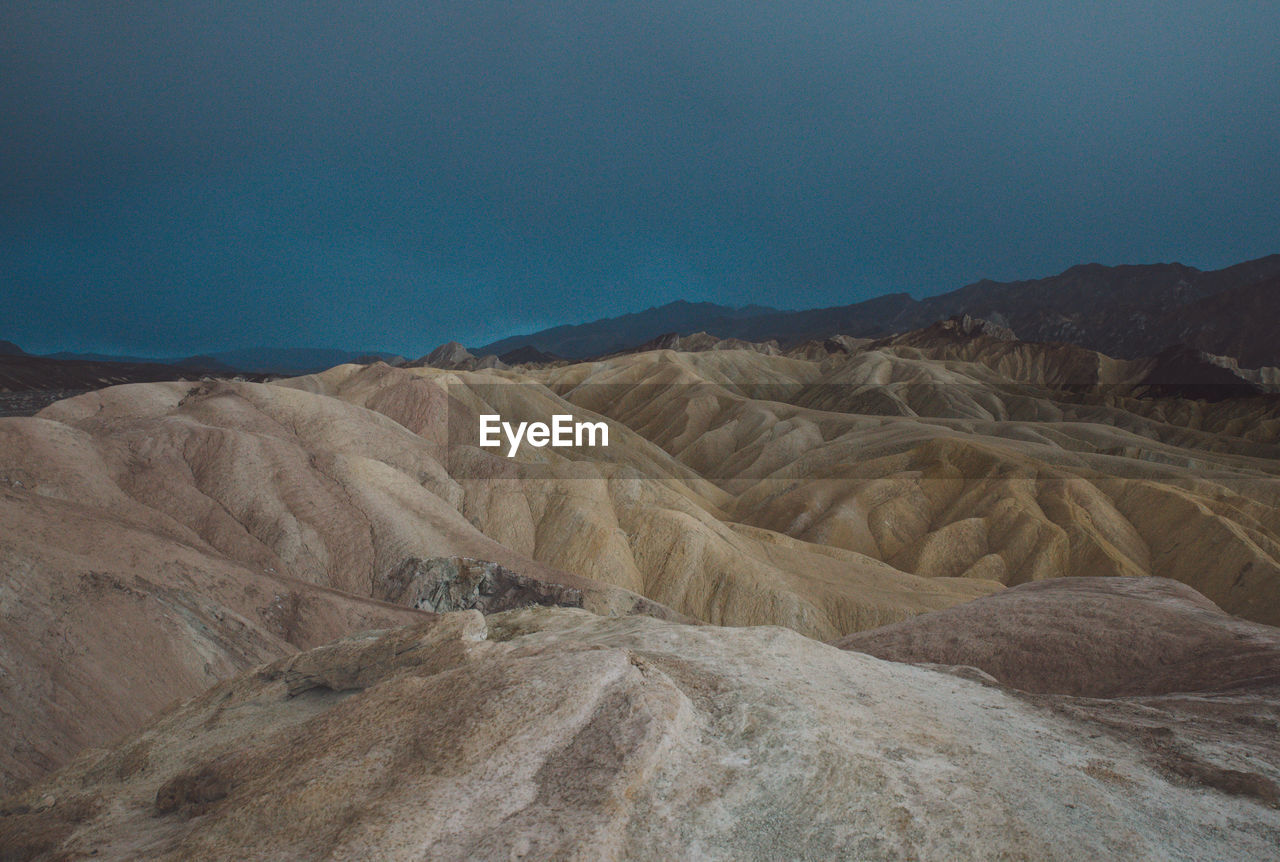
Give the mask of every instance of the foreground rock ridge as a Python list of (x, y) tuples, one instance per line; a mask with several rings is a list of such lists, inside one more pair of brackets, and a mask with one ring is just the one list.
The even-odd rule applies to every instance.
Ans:
[[(0, 786), (4, 843), (52, 858), (281, 855), (269, 841), (332, 842), (337, 856), (658, 857), (663, 842), (691, 857), (1064, 857), (1070, 855), (1251, 858), (1228, 847), (1275, 850), (1276, 626), (1280, 613), (1280, 372), (1189, 348), (1121, 360), (1077, 346), (1023, 341), (1009, 325), (962, 315), (888, 338), (835, 337), (785, 347), (690, 334), (585, 363), (529, 352), (491, 363), (451, 344), (422, 366), (346, 365), (286, 381), (139, 382), (90, 392), (0, 423)], [(495, 452), (473, 438), (480, 414), (520, 422), (566, 414), (608, 424), (610, 446)], [(294, 825), (265, 825), (269, 785), (297, 798)], [(983, 741), (966, 749), (958, 734), (968, 722)], [(531, 842), (507, 846), (496, 823)], [(123, 753), (148, 738), (146, 757)]]
[[(780, 858), (1266, 858), (1280, 845), (1280, 811), (1257, 796), (1280, 777), (1275, 761), (1255, 764), (1246, 789), (1212, 787), (1212, 778), (1234, 763), (1202, 733), (1212, 719), (1156, 698), (1139, 701), (1143, 709), (1181, 712), (1175, 742), (1184, 760), (1202, 767), (1174, 772), (1136, 730), (1087, 712), (1090, 701), (1030, 699), (987, 682), (839, 650), (778, 627), (695, 627), (642, 616), (606, 619), (581, 610), (537, 608), (485, 617), (475, 610), (447, 614), (404, 628), (358, 635), (259, 667), (167, 712), (109, 750), (91, 750), (53, 777), (6, 803), (3, 840), (25, 858), (557, 859)], [(1200, 708), (1230, 707), (1238, 694), (1200, 696)]]

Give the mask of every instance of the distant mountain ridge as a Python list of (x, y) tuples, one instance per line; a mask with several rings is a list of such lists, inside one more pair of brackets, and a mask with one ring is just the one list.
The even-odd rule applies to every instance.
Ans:
[[(1055, 276), (1013, 282), (979, 281), (948, 293), (918, 300), (902, 291), (847, 305), (791, 312), (758, 305), (735, 308), (708, 302), (678, 301), (639, 312), (505, 338), (472, 350), (456, 345), (478, 367), (595, 358), (664, 345), (692, 347), (691, 336), (738, 340), (759, 345), (774, 342), (783, 350), (836, 337), (875, 339), (915, 330), (958, 316), (971, 316), (1007, 328), (1024, 341), (1069, 343), (1122, 359), (1152, 356), (1179, 344), (1210, 355), (1233, 357), (1243, 368), (1280, 367), (1280, 253), (1206, 272), (1180, 263), (1110, 266), (1094, 263), (1074, 266)], [(203, 373), (297, 376), (344, 364), (383, 361), (393, 365), (405, 363), (405, 358), (384, 352), (312, 348), (255, 347), (177, 358), (62, 352), (36, 357), (9, 341), (0, 341), (0, 356), (78, 362), (163, 366)], [(426, 355), (418, 363), (436, 364)]]
[[(67, 394), (119, 384), (197, 378), (205, 376), (223, 377), (242, 376), (257, 379), (273, 376), (294, 376), (321, 371), (346, 363), (403, 362), (403, 358), (384, 353), (356, 352), (324, 349), (260, 348), (193, 356), (181, 359), (153, 359), (105, 354), (80, 354), (65, 352), (49, 355), (28, 354), (11, 342), (0, 342), (0, 393), (45, 392)], [(19, 408), (0, 404), (0, 415), (8, 415)]]
[[(301, 374), (317, 372), (345, 363), (366, 363), (379, 360), (394, 364), (404, 359), (394, 354), (376, 351), (355, 351), (324, 348), (300, 348), (257, 347), (230, 350), (185, 357), (145, 357), (96, 353), (61, 352), (44, 355), (39, 358), (68, 361), (176, 366), (182, 368), (223, 373), (274, 374)], [(18, 347), (10, 342), (0, 342), (0, 355), (6, 354), (5, 344), (17, 352), (8, 355), (24, 355)]]
[(663, 306), (583, 324), (557, 326), (529, 335), (504, 338), (471, 351), (477, 355), (493, 354), (500, 355), (525, 347), (567, 358), (582, 358), (607, 354), (631, 348), (678, 328), (683, 332), (704, 330), (723, 337), (730, 337), (732, 333), (716, 331), (762, 316), (785, 315), (790, 313), (764, 306), (733, 308), (708, 302), (689, 302), (681, 300)]
[(965, 313), (1012, 329), (1021, 340), (1069, 342), (1122, 359), (1154, 354), (1174, 344), (1187, 344), (1205, 352), (1237, 357), (1245, 366), (1280, 365), (1280, 339), (1276, 338), (1280, 297), (1280, 257), (1279, 253), (1210, 272), (1177, 263), (1111, 266), (1094, 263), (1075, 266), (1053, 277), (1010, 282), (983, 280), (941, 295), (918, 300), (905, 293), (893, 293), (849, 305), (799, 311), (781, 311), (751, 307), (737, 309), (706, 303), (677, 302), (629, 315), (507, 338), (473, 350), (479, 356), (527, 347), (569, 358), (597, 356), (632, 348), (666, 334), (704, 332), (717, 337), (762, 342), (773, 339), (786, 346), (839, 334), (856, 337), (880, 337), (923, 327)]
[(25, 354), (0, 354), (0, 393), (43, 391), (59, 391), (70, 392), (126, 383), (161, 381), (197, 377), (207, 374), (225, 374), (216, 368), (144, 362), (100, 361), (81, 359), (61, 359)]
[(375, 351), (356, 351), (322, 348), (290, 348), (261, 347), (215, 352), (208, 356), (238, 371), (253, 373), (278, 374), (303, 374), (324, 370), (341, 364), (386, 361), (392, 364), (403, 361), (403, 357), (390, 353)]

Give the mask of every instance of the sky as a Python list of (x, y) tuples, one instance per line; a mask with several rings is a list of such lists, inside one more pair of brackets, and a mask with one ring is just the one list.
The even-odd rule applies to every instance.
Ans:
[(596, 319), (682, 299), (799, 308), (850, 303), (895, 290), (929, 296), (987, 277), (1004, 280), (1048, 276), (1077, 263), (1181, 262), (1209, 270), (1280, 250), (1280, 2), (740, 2), (333, 2), (7, 1), (0, 5), (0, 335), (35, 353), (69, 349), (171, 357), (253, 345), (337, 347), (421, 355), (446, 339), (475, 344), (556, 324)]

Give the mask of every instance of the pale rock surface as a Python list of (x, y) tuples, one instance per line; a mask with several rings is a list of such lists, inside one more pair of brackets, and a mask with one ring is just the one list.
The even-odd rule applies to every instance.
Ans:
[[(485, 617), (474, 611), (446, 615), (411, 628), (355, 636), (237, 677), (172, 710), (109, 750), (90, 751), (22, 796), (4, 801), (0, 847), (16, 858), (288, 859), (937, 859), (1263, 859), (1280, 850), (1280, 811), (1247, 792), (1224, 792), (1190, 769), (1171, 773), (1155, 749), (1063, 704), (1031, 700), (982, 681), (839, 650), (783, 629), (694, 627), (642, 617), (606, 619), (579, 610), (538, 608)], [(1193, 713), (1178, 737), (1187, 761), (1211, 766), (1221, 753), (1199, 745)], [(1260, 761), (1253, 774), (1273, 783), (1280, 768)]]

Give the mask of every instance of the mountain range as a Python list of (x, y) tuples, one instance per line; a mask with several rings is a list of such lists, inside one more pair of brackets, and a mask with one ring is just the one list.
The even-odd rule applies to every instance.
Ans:
[(838, 334), (859, 337), (879, 337), (922, 327), (963, 313), (1010, 327), (1019, 337), (1031, 341), (1069, 342), (1122, 359), (1154, 354), (1171, 345), (1183, 343), (1209, 353), (1235, 356), (1245, 367), (1280, 365), (1280, 339), (1275, 338), (1280, 304), (1280, 256), (1276, 254), (1210, 272), (1177, 263), (1123, 266), (1079, 265), (1053, 277), (1011, 282), (981, 281), (944, 294), (917, 300), (906, 293), (895, 293), (848, 305), (799, 311), (783, 311), (755, 306), (737, 309), (706, 303), (676, 302), (642, 312), (502, 339), (472, 350), (478, 357), (529, 348), (575, 360), (629, 349), (667, 333), (705, 332), (718, 337), (756, 341), (777, 340), (784, 346)]
[[(0, 859), (845, 858), (1275, 858), (1280, 840), (1280, 369), (1274, 361), (1276, 257), (1212, 273), (1181, 267), (1081, 267), (1035, 282), (978, 285), (928, 301), (897, 295), (838, 309), (796, 312), (684, 304), (561, 331), (546, 343), (478, 355), (451, 341), (416, 362), (345, 361), (303, 376), (202, 374), (178, 366), (32, 357), (0, 343), (0, 387), (56, 386), (0, 422)], [(476, 435), (482, 415), (526, 425), (566, 414), (607, 427), (608, 446), (489, 448)], [(684, 312), (704, 330), (641, 336)]]
[(59, 361), (163, 366), (217, 373), (276, 374), (301, 374), (310, 373), (348, 362), (386, 361), (395, 362), (403, 359), (391, 353), (373, 351), (356, 351), (322, 348), (292, 348), (270, 347), (244, 348), (190, 356), (161, 358), (111, 354), (62, 351), (49, 354), (29, 354), (11, 341), (0, 341), (0, 356), (22, 356), (32, 359), (46, 359)]
[[(600, 357), (648, 346), (662, 336), (704, 333), (717, 338), (759, 342), (776, 341), (784, 348), (837, 335), (859, 338), (877, 338), (916, 329), (959, 315), (969, 315), (1008, 327), (1024, 340), (1073, 343), (1118, 358), (1148, 357), (1179, 343), (1210, 354), (1232, 356), (1245, 368), (1280, 365), (1280, 340), (1274, 337), (1280, 300), (1280, 253), (1211, 272), (1176, 263), (1114, 266), (1083, 264), (1046, 278), (1010, 282), (980, 281), (951, 292), (918, 300), (906, 293), (894, 293), (847, 305), (791, 312), (754, 304), (739, 309), (713, 303), (679, 301), (637, 312), (580, 324), (562, 325), (524, 335), (503, 338), (468, 351), (479, 362), (492, 355), (509, 364)], [(163, 358), (63, 352), (33, 357), (10, 341), (0, 342), (0, 357), (172, 367), (195, 373), (304, 375), (345, 363), (378, 360), (400, 365), (405, 358), (390, 353), (319, 348), (249, 347), (185, 357)], [(120, 383), (127, 371), (105, 376)]]

